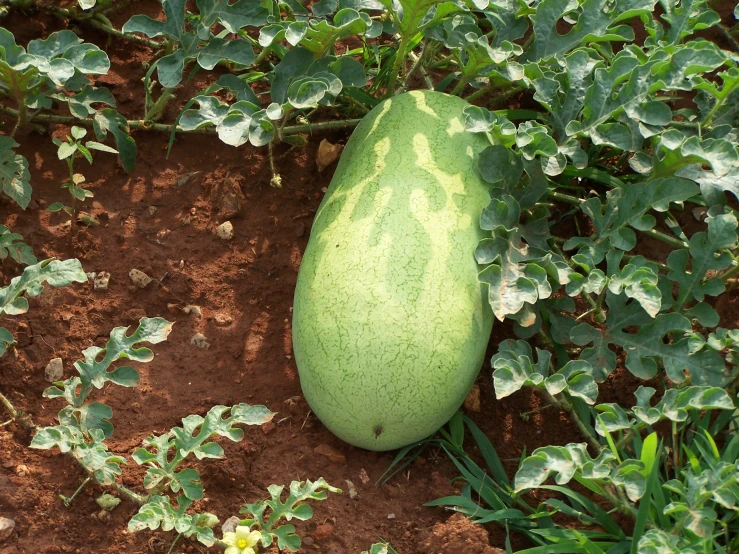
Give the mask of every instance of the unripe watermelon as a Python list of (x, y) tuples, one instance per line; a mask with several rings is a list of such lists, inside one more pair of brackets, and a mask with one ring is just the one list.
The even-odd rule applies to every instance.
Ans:
[(457, 97), (430, 91), (413, 91), (390, 98), (373, 109), (356, 128), (347, 144), (317, 215), (299, 272), (293, 314), (293, 346), (303, 392), (314, 414), (336, 435), (350, 444), (373, 450), (386, 450), (401, 447), (431, 435), (458, 410), (479, 372), (492, 328), (492, 314), (478, 278), (474, 250), (482, 235), (478, 225), (481, 212), (489, 202), (489, 188), (478, 175), (477, 155), (488, 143), (481, 135), (465, 132), (462, 112), (467, 103)]

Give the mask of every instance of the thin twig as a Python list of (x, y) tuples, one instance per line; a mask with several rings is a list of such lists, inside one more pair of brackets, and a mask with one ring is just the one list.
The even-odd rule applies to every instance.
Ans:
[(722, 24), (719, 24), (718, 28), (724, 37), (733, 47), (736, 52), (739, 52), (739, 44), (735, 38), (732, 35), (731, 31)]
[(14, 422), (18, 422), (25, 427), (31, 429), (35, 428), (35, 424), (30, 419), (28, 415), (18, 411), (14, 407), (7, 397), (0, 392), (0, 402), (6, 409), (10, 415), (11, 419), (3, 423), (0, 427), (6, 426)]
[(595, 436), (590, 431), (569, 402), (559, 400), (547, 391), (543, 391), (543, 393), (548, 402), (554, 405), (554, 406), (567, 412), (572, 420), (577, 426), (583, 436), (596, 451), (600, 452), (603, 447)]
[(422, 45), (420, 55), (416, 55), (413, 51), (409, 51), (409, 57), (413, 60), (413, 64), (405, 77), (401, 90), (407, 90), (409, 81), (417, 69), (421, 69), (422, 74), (428, 88), (433, 89), (433, 83), (427, 73), (424, 69), (423, 65), (430, 49), (428, 46), (428, 41), (425, 40)]
[[(331, 121), (289, 126), (284, 127), (281, 132), (285, 136), (308, 133), (350, 128), (356, 127), (362, 119), (347, 119), (349, 120)], [(85, 125), (92, 126), (95, 121), (91, 118), (80, 119), (70, 116), (61, 116), (49, 114), (39, 114), (33, 119), (38, 122)], [(126, 120), (128, 128), (147, 131), (158, 131), (170, 133), (175, 124), (154, 123), (144, 120)], [(186, 132), (181, 126), (177, 126), (177, 131), (187, 133), (216, 134), (216, 127), (207, 127)], [(4, 113), (13, 117), (18, 117), (18, 110), (0, 105), (0, 113)]]
[(179, 533), (174, 540), (171, 545), (167, 553), (167, 554), (171, 554), (172, 553), (175, 546), (178, 542), (182, 536), (182, 533)]
[(72, 495), (71, 497), (66, 497), (63, 495), (59, 495), (66, 507), (71, 506), (72, 502), (85, 486), (91, 481), (92, 477), (88, 475)]
[[(9, 413), (11, 417), (11, 421), (15, 421), (18, 417), (19, 414), (7, 397), (0, 392), (0, 402), (4, 405), (6, 409)], [(8, 423), (4, 424), (5, 425)]]
[(140, 0), (117, 0), (117, 2), (112, 5), (107, 7), (99, 12), (103, 14), (108, 14), (123, 8), (131, 4), (138, 2)]

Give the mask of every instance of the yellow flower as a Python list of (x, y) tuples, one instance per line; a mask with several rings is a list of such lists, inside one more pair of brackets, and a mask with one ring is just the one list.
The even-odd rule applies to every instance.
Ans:
[(256, 530), (251, 532), (249, 526), (237, 526), (234, 532), (226, 532), (223, 536), (223, 541), (229, 545), (223, 554), (255, 554), (257, 545), (261, 537), (261, 533)]

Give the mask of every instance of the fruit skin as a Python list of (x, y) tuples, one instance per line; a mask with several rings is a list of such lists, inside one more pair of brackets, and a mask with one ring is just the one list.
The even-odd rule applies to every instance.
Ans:
[(477, 274), (479, 269), (472, 253), (483, 235), (478, 223), (482, 210), (490, 202), (489, 187), (480, 179), (476, 155), (489, 144), (481, 135), (465, 132), (462, 112), (467, 103), (459, 98), (432, 91), (411, 91), (381, 102), (364, 118), (349, 140), (317, 214), (300, 268), (295, 294), (292, 331), (294, 352), (303, 392), (313, 412), (334, 434), (350, 444), (372, 450), (396, 449), (427, 437), (443, 426), (461, 405), (481, 368), (494, 319)]

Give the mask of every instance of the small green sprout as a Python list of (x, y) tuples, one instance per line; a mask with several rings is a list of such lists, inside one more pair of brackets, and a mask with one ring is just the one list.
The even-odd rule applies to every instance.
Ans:
[(70, 226), (70, 237), (72, 241), (74, 234), (74, 225), (78, 218), (86, 224), (98, 224), (97, 220), (89, 215), (80, 216), (77, 202), (93, 197), (93, 193), (81, 186), (86, 180), (82, 174), (74, 172), (74, 163), (76, 158), (81, 156), (91, 164), (93, 163), (92, 150), (117, 154), (117, 150), (104, 144), (94, 141), (88, 141), (83, 144), (82, 140), (87, 134), (87, 130), (81, 127), (73, 126), (71, 130), (71, 135), (66, 137), (66, 141), (56, 138), (51, 139), (58, 148), (57, 155), (60, 160), (66, 160), (69, 172), (69, 179), (62, 184), (62, 188), (67, 188), (72, 198), (71, 206), (67, 206), (63, 203), (57, 202), (50, 205), (46, 210), (52, 212), (64, 211), (71, 217)]
[(100, 497), (96, 498), (96, 502), (103, 510), (107, 511), (111, 511), (121, 503), (121, 499), (108, 493), (103, 493)]

